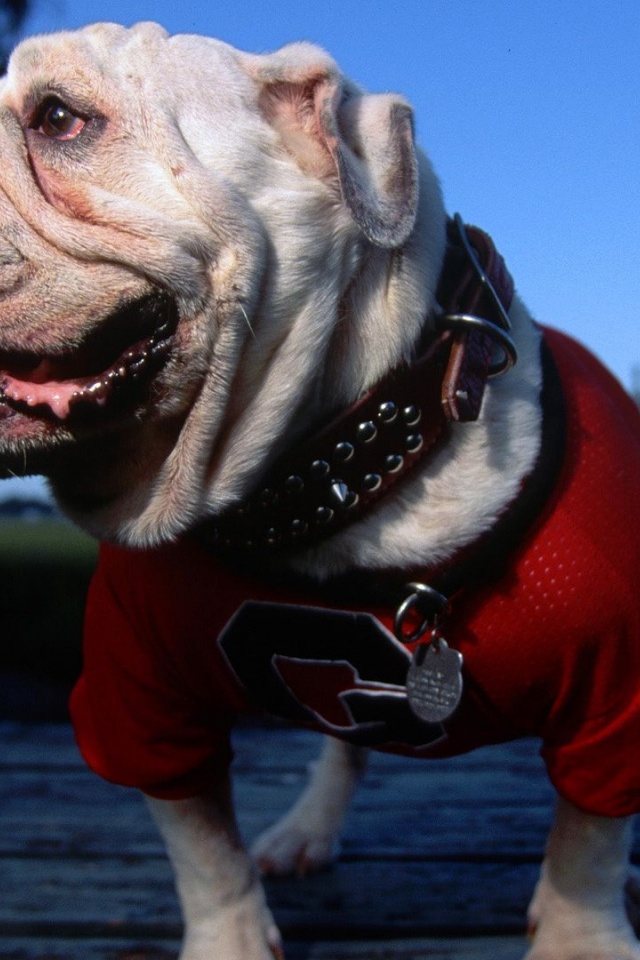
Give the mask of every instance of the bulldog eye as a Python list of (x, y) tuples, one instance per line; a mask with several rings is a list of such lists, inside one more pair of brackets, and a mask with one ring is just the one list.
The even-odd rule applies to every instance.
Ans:
[(72, 109), (68, 107), (58, 98), (51, 98), (43, 103), (32, 124), (32, 128), (43, 135), (51, 139), (64, 140), (71, 140), (76, 138), (82, 131), (86, 123), (85, 119), (77, 115)]

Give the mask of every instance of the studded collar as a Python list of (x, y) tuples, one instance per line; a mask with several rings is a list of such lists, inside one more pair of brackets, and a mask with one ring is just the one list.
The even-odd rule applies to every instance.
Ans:
[[(192, 532), (196, 539), (223, 557), (255, 559), (296, 551), (326, 538), (362, 516), (417, 465), (436, 453), (446, 441), (451, 421), (468, 421), (477, 419), (487, 379), (506, 371), (516, 359), (507, 316), (513, 294), (513, 282), (490, 237), (476, 227), (466, 227), (458, 215), (448, 223), (448, 241), (437, 297), (440, 309), (435, 340), (411, 363), (401, 363), (353, 405), (282, 456), (263, 477), (257, 489), (240, 504), (221, 515), (204, 521)], [(499, 363), (492, 360), (498, 346)]]

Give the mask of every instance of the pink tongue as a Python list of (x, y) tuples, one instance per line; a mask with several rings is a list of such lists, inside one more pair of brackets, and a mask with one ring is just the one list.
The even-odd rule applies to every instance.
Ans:
[(68, 417), (71, 398), (82, 390), (82, 385), (72, 381), (58, 381), (52, 380), (41, 382), (25, 381), (9, 375), (5, 382), (3, 392), (8, 399), (26, 404), (32, 407), (43, 404), (47, 405), (58, 419), (64, 420)]

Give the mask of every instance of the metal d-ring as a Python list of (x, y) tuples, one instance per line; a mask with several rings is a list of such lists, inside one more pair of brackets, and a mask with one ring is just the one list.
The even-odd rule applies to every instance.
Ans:
[(507, 312), (491, 280), (479, 260), (476, 252), (468, 236), (464, 222), (460, 214), (456, 213), (454, 217), (454, 223), (465, 252), (478, 278), (491, 298), (500, 318), (501, 324), (495, 324), (490, 321), (464, 314), (452, 315), (447, 319), (454, 319), (480, 326), (491, 323), (491, 329), (484, 329), (487, 334), (498, 341), (504, 352), (504, 356), (502, 360), (491, 365), (489, 369), (489, 377), (496, 377), (508, 371), (517, 361), (517, 353), (513, 339), (507, 335), (511, 329), (511, 323)]
[[(409, 643), (419, 640), (424, 634), (437, 628), (439, 618), (446, 610), (448, 606), (448, 599), (433, 588), (419, 583), (409, 583), (408, 588), (412, 591), (399, 606), (395, 616), (394, 629), (396, 638), (404, 643)], [(404, 628), (406, 621), (415, 612), (422, 618), (416, 628), (407, 633)]]
[(479, 260), (476, 252), (469, 239), (464, 222), (460, 214), (456, 213), (454, 216), (454, 222), (466, 254), (472, 265), (481, 283), (485, 286), (493, 301), (499, 313), (504, 329), (510, 332), (511, 328), (511, 323), (507, 312), (491, 280)]
[(518, 361), (517, 350), (511, 337), (507, 331), (493, 322), (485, 318), (470, 314), (459, 313), (457, 314), (446, 314), (437, 318), (438, 326), (447, 328), (462, 329), (473, 327), (498, 343), (503, 352), (503, 358), (489, 367), (489, 377), (495, 377), (507, 372)]

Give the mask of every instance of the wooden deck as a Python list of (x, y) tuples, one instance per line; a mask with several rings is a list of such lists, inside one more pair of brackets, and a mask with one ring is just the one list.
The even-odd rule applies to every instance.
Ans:
[[(524, 913), (535, 882), (551, 814), (552, 798), (533, 742), (522, 742), (449, 761), (419, 762), (376, 755), (348, 821), (342, 857), (333, 870), (302, 881), (280, 880), (268, 882), (269, 898), (286, 940), (287, 960), (514, 960), (525, 952)], [(0, 959), (14, 960), (173, 960), (179, 948), (180, 923), (169, 867), (139, 794), (107, 784), (85, 770), (67, 724), (20, 724), (0, 723)], [(288, 806), (303, 785), (307, 765), (317, 752), (318, 738), (305, 732), (247, 726), (237, 730), (235, 776), (240, 822), (249, 840)]]

